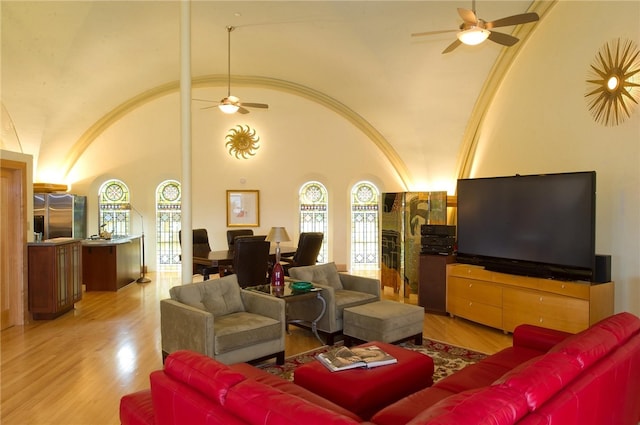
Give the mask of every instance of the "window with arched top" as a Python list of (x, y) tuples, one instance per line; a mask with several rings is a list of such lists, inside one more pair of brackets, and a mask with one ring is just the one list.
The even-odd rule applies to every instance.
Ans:
[(317, 263), (327, 263), (328, 253), (328, 194), (326, 188), (320, 182), (312, 181), (304, 184), (301, 188), (299, 194), (300, 233), (307, 232), (322, 232), (324, 235), (322, 247), (318, 256)]
[(380, 194), (376, 186), (369, 182), (363, 181), (354, 185), (351, 191), (351, 269), (377, 269), (379, 265), (379, 202)]
[(124, 182), (116, 179), (112, 179), (102, 184), (99, 190), (99, 227), (101, 232), (104, 231), (109, 233), (113, 236), (124, 236), (130, 234), (131, 225), (130, 212), (131, 214), (130, 193), (128, 187)]
[(181, 186), (179, 182), (175, 180), (167, 180), (158, 185), (156, 192), (156, 241), (157, 263), (159, 268), (169, 268), (181, 264), (180, 257), (181, 251), (178, 234), (181, 224)]

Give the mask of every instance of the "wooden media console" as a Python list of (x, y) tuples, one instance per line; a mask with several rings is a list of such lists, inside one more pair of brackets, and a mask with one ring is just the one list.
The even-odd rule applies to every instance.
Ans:
[(599, 283), (568, 281), (529, 277), (489, 271), (480, 266), (456, 263), (447, 265), (447, 310), (451, 316), (457, 316), (511, 333), (517, 325), (526, 323), (574, 333), (584, 330), (594, 323), (614, 313), (614, 282)]

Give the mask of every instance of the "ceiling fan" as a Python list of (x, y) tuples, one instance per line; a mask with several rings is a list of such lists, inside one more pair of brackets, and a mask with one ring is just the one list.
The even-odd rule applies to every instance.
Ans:
[[(238, 97), (231, 95), (230, 87), (231, 87), (231, 42), (231, 32), (236, 28), (232, 26), (228, 26), (226, 27), (228, 34), (228, 63), (227, 96), (225, 97), (216, 105), (203, 108), (204, 109), (212, 108), (216, 106), (223, 112), (227, 114), (232, 114), (236, 112), (243, 114), (249, 113), (247, 107), (252, 108), (268, 109), (268, 104), (261, 103), (240, 102)], [(193, 99), (195, 100), (208, 101), (204, 99)]]
[(411, 36), (421, 36), (452, 32), (457, 32), (457, 39), (453, 42), (442, 52), (443, 54), (451, 52), (461, 44), (476, 45), (484, 42), (487, 38), (492, 41), (505, 46), (511, 46), (518, 42), (518, 38), (510, 35), (494, 31), (492, 31), (493, 28), (511, 26), (538, 21), (539, 17), (537, 13), (533, 12), (519, 14), (503, 18), (488, 22), (482, 19), (478, 18), (475, 8), (475, 0), (472, 0), (472, 9), (457, 8), (457, 11), (463, 21), (458, 30), (445, 30), (416, 33), (411, 34)]

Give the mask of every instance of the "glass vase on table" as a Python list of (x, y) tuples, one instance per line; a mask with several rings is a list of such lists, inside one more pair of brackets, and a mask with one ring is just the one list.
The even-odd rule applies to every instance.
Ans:
[(267, 241), (271, 241), (276, 242), (276, 254), (275, 263), (272, 270), (271, 279), (271, 284), (274, 286), (284, 286), (284, 269), (280, 263), (280, 241), (290, 241), (290, 238), (286, 231), (285, 227), (272, 227), (266, 239)]

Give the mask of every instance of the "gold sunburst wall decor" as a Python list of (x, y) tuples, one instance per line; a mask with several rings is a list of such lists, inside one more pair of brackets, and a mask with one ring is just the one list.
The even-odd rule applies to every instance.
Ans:
[(258, 143), (260, 139), (256, 134), (255, 129), (251, 129), (248, 125), (243, 126), (238, 124), (235, 128), (230, 129), (228, 134), (225, 138), (227, 141), (225, 145), (228, 149), (230, 155), (234, 155), (238, 159), (242, 158), (245, 159), (255, 155), (256, 151), (259, 147)]
[(630, 40), (616, 39), (605, 44), (597, 54), (590, 68), (590, 74), (587, 80), (588, 90), (586, 96), (588, 103), (588, 107), (595, 121), (607, 126), (617, 126), (630, 116), (640, 97), (640, 52), (636, 44)]

